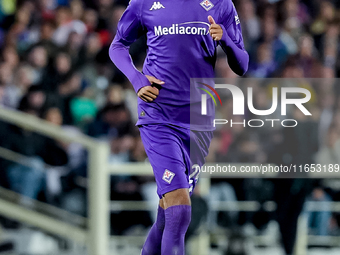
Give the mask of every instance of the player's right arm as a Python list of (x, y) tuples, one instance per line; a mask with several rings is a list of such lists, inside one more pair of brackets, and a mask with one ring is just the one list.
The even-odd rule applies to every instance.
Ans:
[(208, 17), (209, 21), (211, 25), (210, 29), (210, 33), (214, 40), (217, 40), (220, 45), (227, 55), (227, 59), (230, 67), (235, 73), (241, 76), (247, 72), (249, 61), (249, 56), (244, 46), (242, 34), (242, 31), (237, 12), (233, 3), (232, 0), (223, 0), (222, 3), (223, 3), (219, 19), (221, 23), (220, 24), (216, 24), (212, 16)]
[(122, 16), (118, 24), (116, 35), (111, 44), (109, 51), (109, 55), (112, 61), (120, 71), (122, 71), (132, 84), (138, 96), (143, 100), (147, 102), (150, 102), (157, 98), (159, 91), (157, 88), (151, 86), (152, 83), (156, 83), (161, 85), (165, 83), (152, 76), (146, 76), (137, 70), (132, 61), (129, 51), (129, 46), (141, 36), (146, 33), (146, 30), (142, 23), (141, 16), (141, 6), (143, 1), (139, 0), (131, 0), (129, 5)]

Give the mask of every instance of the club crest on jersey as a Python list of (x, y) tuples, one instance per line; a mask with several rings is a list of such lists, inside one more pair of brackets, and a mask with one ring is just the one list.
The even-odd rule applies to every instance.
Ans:
[(149, 9), (152, 10), (158, 10), (162, 8), (165, 8), (159, 1), (158, 2), (154, 2), (151, 8)]
[(167, 169), (164, 171), (164, 173), (162, 179), (168, 183), (170, 184), (173, 179), (175, 175), (175, 174)]
[(209, 11), (214, 5), (208, 0), (204, 0), (199, 4), (207, 11)]

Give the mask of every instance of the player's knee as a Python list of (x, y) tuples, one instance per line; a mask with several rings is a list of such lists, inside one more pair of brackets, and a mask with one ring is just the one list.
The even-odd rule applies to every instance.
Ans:
[(163, 200), (165, 208), (166, 208), (177, 205), (191, 205), (190, 197), (188, 189), (178, 189), (164, 194)]
[(165, 211), (165, 228), (169, 231), (175, 234), (185, 234), (189, 226), (191, 219), (191, 206), (189, 205), (177, 205), (169, 207)]
[(163, 198), (159, 200), (159, 206), (164, 209), (165, 209), (165, 207), (164, 203)]

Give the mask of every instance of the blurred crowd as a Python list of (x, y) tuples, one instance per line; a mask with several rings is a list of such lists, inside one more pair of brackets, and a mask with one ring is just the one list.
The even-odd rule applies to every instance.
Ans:
[[(138, 130), (134, 125), (137, 119), (137, 97), (130, 83), (110, 61), (108, 54), (108, 48), (115, 34), (117, 23), (129, 0), (1, 0), (0, 8), (0, 107), (16, 109), (43, 119), (62, 128), (72, 135), (86, 134), (109, 142), (111, 150), (110, 163), (141, 162), (147, 160)], [(235, 0), (243, 31), (245, 46), (250, 56), (250, 65), (246, 78), (297, 78), (301, 82), (297, 85), (311, 90), (312, 98), (308, 106), (314, 117), (301, 116), (297, 110), (288, 113), (300, 122), (297, 128), (288, 130), (278, 128), (254, 132), (241, 126), (234, 128), (223, 127), (216, 131), (208, 161), (214, 162), (248, 162), (285, 164), (324, 163), (340, 163), (340, 117), (339, 90), (332, 79), (340, 76), (340, 49), (339, 44), (340, 2), (335, 0)], [(0, 185), (4, 186), (31, 198), (42, 200), (79, 214), (86, 215), (85, 191), (87, 185), (81, 185), (77, 178), (86, 178), (87, 153), (80, 145), (61, 142), (43, 137), (29, 130), (25, 130), (0, 122), (0, 145), (28, 157), (17, 163), (1, 160)], [(231, 180), (217, 180), (214, 185), (223, 189), (233, 190), (234, 196), (225, 199), (265, 201), (269, 199), (274, 185), (271, 181)], [(112, 178), (111, 199), (144, 200), (152, 179), (124, 176)], [(290, 185), (296, 189), (287, 191), (303, 195), (294, 202), (298, 204), (307, 196), (311, 200), (340, 200), (339, 186), (322, 180), (310, 184), (300, 180)], [(263, 84), (251, 81), (240, 86), (252, 86), (254, 90), (254, 103), (257, 108), (267, 109), (272, 102), (268, 99), (275, 82)], [(227, 80), (236, 78), (227, 63), (225, 54), (219, 48), (217, 52), (216, 77)], [(337, 224), (335, 217), (329, 214), (312, 218), (323, 218), (323, 225), (316, 219), (310, 223), (317, 233), (331, 233)], [(137, 68), (141, 69), (146, 51), (146, 39), (142, 37), (132, 45), (130, 52)], [(114, 214), (117, 224), (113, 231), (120, 234), (130, 226), (139, 223), (148, 226), (152, 222), (147, 214), (129, 221), (119, 221), (121, 214)], [(249, 214), (239, 215), (239, 224), (253, 220)], [(230, 102), (220, 112), (230, 117)], [(310, 82), (304, 78), (325, 78), (317, 82)], [(254, 218), (263, 220), (263, 215)], [(231, 102), (226, 94), (226, 101)]]

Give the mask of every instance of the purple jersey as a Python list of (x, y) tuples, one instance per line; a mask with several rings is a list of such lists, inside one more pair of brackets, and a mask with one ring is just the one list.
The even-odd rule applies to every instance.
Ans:
[[(165, 82), (157, 98), (149, 104), (138, 98), (138, 111), (139, 119), (136, 125), (151, 124), (171, 124), (194, 130), (213, 130), (211, 122), (215, 112), (211, 111), (206, 115), (201, 115), (201, 91), (189, 82), (191, 78), (213, 78), (216, 55), (216, 48), (219, 44), (227, 55), (230, 67), (239, 75), (243, 75), (247, 71), (249, 58), (244, 48), (239, 18), (231, 0), (164, 0), (160, 1), (146, 0), (131, 0), (130, 3), (119, 22), (116, 35), (111, 45), (109, 54), (115, 65), (128, 77), (136, 92), (141, 88), (151, 84), (144, 75), (153, 76)], [(128, 52), (130, 45), (143, 34), (147, 34), (147, 43), (148, 49), (142, 73), (135, 69)], [(223, 29), (223, 35), (221, 40), (217, 42), (213, 40), (209, 33), (210, 24), (207, 18), (210, 14)], [(208, 100), (213, 110), (213, 102)]]

